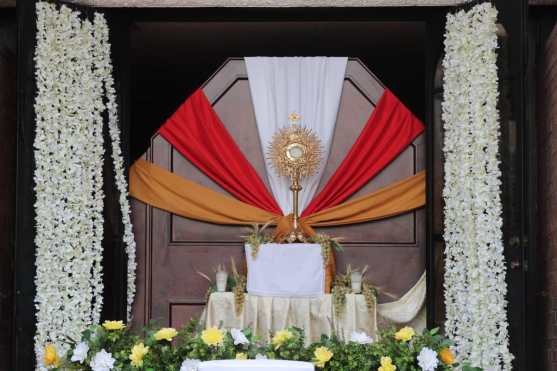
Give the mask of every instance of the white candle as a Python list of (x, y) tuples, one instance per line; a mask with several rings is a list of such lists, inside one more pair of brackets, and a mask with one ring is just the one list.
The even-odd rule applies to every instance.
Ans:
[(351, 273), (351, 285), (353, 293), (358, 294), (361, 292), (362, 282), (362, 273), (358, 271), (354, 271), (352, 272)]
[(226, 291), (227, 281), (228, 275), (226, 271), (222, 270), (216, 272), (216, 279), (217, 291), (220, 292), (224, 292)]

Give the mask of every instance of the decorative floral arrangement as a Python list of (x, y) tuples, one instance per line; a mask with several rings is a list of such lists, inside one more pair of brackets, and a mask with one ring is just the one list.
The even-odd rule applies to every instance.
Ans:
[(166, 370), (195, 371), (200, 361), (235, 359), (241, 360), (254, 359), (279, 359), (311, 362), (319, 369), (327, 371), (424, 371), (461, 369), (465, 371), (479, 371), (465, 364), (458, 365), (450, 348), (451, 342), (439, 334), (437, 330), (425, 331), (418, 336), (412, 328), (405, 327), (397, 331), (391, 330), (384, 332), (377, 341), (362, 333), (354, 333), (349, 341), (345, 342), (334, 336), (322, 336), (321, 340), (304, 347), (304, 331), (294, 327), (275, 332), (269, 343), (264, 343), (249, 329), (232, 329), (228, 331), (214, 327), (203, 329), (194, 321), (180, 331), (170, 328), (146, 328), (142, 337), (135, 335), (120, 321), (107, 321), (101, 326), (92, 326), (84, 332), (79, 341), (69, 344), (67, 353), (62, 356), (52, 344), (45, 345), (43, 367), (54, 370), (106, 371), (113, 370), (129, 371), (133, 370), (144, 371)]
[(102, 168), (104, 152), (102, 131), (103, 123), (102, 80), (98, 77), (101, 72), (100, 41), (95, 36), (103, 26), (96, 18), (94, 23), (79, 18), (79, 14), (66, 7), (57, 10), (54, 4), (39, 2), (37, 6), (37, 43), (35, 56), (37, 89), (35, 104), (36, 118), (34, 190), (36, 195), (35, 209), (36, 239), (36, 273), (35, 278), (37, 331), (35, 337), (36, 358), (42, 357), (44, 343), (48, 341), (62, 346), (65, 336), (79, 336), (84, 329), (100, 320), (103, 288), (102, 282), (103, 192), (103, 179)]
[(108, 123), (109, 135), (111, 139), (111, 150), (113, 163), (114, 175), (116, 187), (119, 193), (119, 201), (123, 227), (123, 240), (127, 257), (127, 320), (131, 322), (132, 306), (134, 301), (136, 289), (136, 247), (130, 215), (131, 213), (128, 194), (128, 184), (125, 172), (125, 167), (121, 147), (121, 134), (118, 119), (118, 108), (116, 100), (116, 92), (114, 86), (113, 71), (113, 67), (111, 63), (111, 58), (109, 38), (109, 28), (103, 15), (95, 12), (95, 24), (100, 25), (96, 29), (95, 37), (99, 42), (100, 65), (99, 71), (100, 78), (103, 83), (104, 92), (106, 97), (106, 109), (108, 113)]
[(469, 359), (471, 363), (487, 369), (510, 370), (513, 357), (509, 351), (508, 325), (506, 307), (507, 286), (505, 280), (506, 270), (503, 253), (502, 230), (501, 178), (500, 162), (498, 158), (500, 130), (499, 115), (497, 107), (498, 95), (497, 50), (497, 10), (488, 2), (473, 7), (469, 12), (462, 11), (448, 15), (445, 34), (444, 81), (444, 99), (442, 107), (444, 126), (445, 181), (443, 193), (445, 204), (445, 277), (444, 281), (446, 312), (447, 318), (444, 331), (454, 340), (456, 352), (459, 358)]
[[(128, 269), (128, 320), (135, 291), (135, 245), (129, 215), (130, 211), (127, 195), (127, 187), (120, 144), (116, 102), (108, 37), (108, 26), (103, 16), (96, 12), (93, 21), (84, 19), (80, 13), (67, 7), (39, 1), (36, 5), (37, 17), (37, 43), (35, 52), (37, 93), (35, 102), (36, 122), (35, 150), (36, 238), (36, 285), (37, 331), (35, 337), (35, 348), (37, 359), (50, 355), (54, 347), (63, 352), (66, 337), (77, 338), (85, 328), (100, 321), (103, 299), (102, 268), (103, 208), (103, 167), (104, 159), (103, 114), (108, 112), (108, 124), (111, 141), (116, 184), (119, 191), (124, 229), (124, 240), (129, 260)], [(53, 343), (51, 348), (42, 348), (45, 342)]]
[(232, 272), (233, 286), (232, 290), (234, 294), (235, 304), (235, 310), (237, 315), (242, 314), (243, 308), (245, 301), (245, 296), (247, 289), (247, 279), (246, 275), (239, 273), (232, 259)]
[(316, 235), (308, 238), (308, 243), (316, 243), (321, 246), (323, 261), (325, 268), (329, 260), (330, 255), (333, 250), (338, 251), (342, 251), (343, 249), (340, 243), (341, 238), (334, 238), (329, 236), (325, 234), (316, 234)]
[[(353, 271), (352, 267), (348, 264), (345, 274), (337, 274), (334, 280), (332, 290), (332, 297), (335, 315), (338, 319), (342, 316), (344, 311), (346, 300), (346, 295), (353, 293), (352, 287), (351, 276)], [(365, 298), (367, 307), (370, 312), (375, 310), (377, 294), (377, 288), (368, 280), (364, 279), (368, 268), (367, 266), (363, 268), (361, 273), (362, 279), (361, 291)]]
[(245, 243), (251, 245), (251, 254), (253, 259), (256, 259), (260, 246), (264, 244), (273, 242), (273, 236), (269, 233), (265, 232), (266, 228), (272, 223), (269, 222), (260, 227), (260, 225), (256, 224), (252, 225), (252, 233), (244, 237), (245, 239)]

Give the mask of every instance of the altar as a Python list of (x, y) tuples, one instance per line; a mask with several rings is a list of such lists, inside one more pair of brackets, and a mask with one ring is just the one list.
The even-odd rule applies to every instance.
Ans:
[(364, 332), (374, 339), (379, 329), (394, 326), (399, 327), (408, 325), (420, 331), (426, 327), (425, 303), (426, 293), (426, 278), (425, 273), (414, 286), (404, 295), (396, 301), (374, 305), (371, 310), (362, 294), (347, 294), (343, 311), (338, 316), (335, 312), (332, 295), (326, 294), (320, 297), (306, 298), (272, 297), (246, 294), (242, 310), (238, 312), (235, 302), (234, 293), (230, 292), (215, 293), (211, 294), (201, 317), (201, 323), (205, 328), (220, 327), (227, 329), (238, 328), (250, 328), (263, 340), (268, 341), (271, 333), (293, 326), (305, 329), (306, 341), (309, 344), (318, 340), (322, 334), (330, 335), (334, 332), (340, 338), (345, 341), (349, 341), (353, 333)]

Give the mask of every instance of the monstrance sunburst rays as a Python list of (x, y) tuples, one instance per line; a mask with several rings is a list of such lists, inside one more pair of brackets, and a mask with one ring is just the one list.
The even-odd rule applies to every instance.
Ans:
[(293, 177), (297, 174), (300, 178), (307, 177), (314, 175), (320, 163), (322, 154), (321, 143), (316, 134), (310, 129), (296, 125), (280, 129), (275, 133), (267, 151), (268, 156), (271, 160), (274, 168), (280, 176), (284, 176)]
[(293, 125), (278, 130), (274, 135), (269, 145), (267, 152), (267, 156), (271, 161), (276, 172), (281, 176), (286, 176), (292, 178), (292, 184), (290, 188), (293, 193), (293, 225), (294, 229), (287, 238), (288, 242), (301, 241), (305, 241), (305, 237), (299, 226), (298, 195), (302, 188), (300, 184), (300, 179), (314, 175), (318, 168), (321, 160), (322, 154), (321, 142), (317, 135), (310, 129), (296, 124), (301, 117), (294, 113), (288, 116)]

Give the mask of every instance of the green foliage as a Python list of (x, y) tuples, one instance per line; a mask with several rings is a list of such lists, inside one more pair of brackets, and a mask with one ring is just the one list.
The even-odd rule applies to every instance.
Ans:
[(272, 223), (270, 221), (262, 226), (258, 224), (253, 224), (252, 227), (253, 228), (252, 233), (244, 237), (247, 244), (251, 245), (251, 254), (253, 259), (256, 259), (260, 246), (263, 244), (269, 243), (273, 241), (273, 236), (269, 233), (265, 232), (266, 228)]
[[(299, 361), (310, 361), (311, 359), (304, 345), (305, 339), (305, 335), (302, 329), (295, 327), (289, 327), (287, 330), (293, 335), (292, 337), (279, 346), (270, 344), (262, 348), (264, 354), (271, 359), (277, 359)], [(272, 339), (272, 334), (270, 334)]]
[[(156, 334), (159, 328), (153, 323), (142, 330), (140, 336), (125, 328), (120, 330), (107, 330), (101, 326), (94, 326), (84, 332), (80, 341), (87, 343), (89, 347), (87, 357), (83, 364), (70, 361), (75, 344), (71, 344), (71, 349), (56, 370), (91, 370), (89, 365), (95, 354), (103, 349), (110, 353), (115, 360), (115, 370), (130, 371), (179, 371), (182, 363), (186, 359), (194, 359), (202, 361), (228, 359), (234, 359), (241, 353), (252, 359), (262, 355), (270, 359), (280, 359), (312, 362), (316, 361), (316, 348), (325, 347), (334, 355), (322, 368), (316, 369), (325, 371), (377, 371), (380, 366), (381, 357), (389, 356), (398, 371), (421, 371), (417, 358), (421, 350), (426, 347), (438, 352), (451, 346), (451, 342), (439, 333), (438, 329), (426, 330), (421, 334), (413, 336), (409, 341), (396, 340), (394, 328), (383, 332), (377, 341), (369, 344), (362, 344), (352, 341), (346, 342), (334, 335), (330, 336), (323, 335), (318, 342), (305, 346), (305, 337), (303, 329), (291, 327), (282, 332), (282, 337), (271, 334), (271, 343), (263, 343), (249, 328), (242, 331), (248, 342), (244, 344), (235, 344), (233, 335), (228, 331), (214, 329), (220, 340), (217, 345), (209, 345), (210, 340), (203, 336), (204, 330), (197, 321), (193, 321), (180, 330), (172, 340), (157, 340)], [(134, 368), (130, 359), (131, 349), (141, 341), (149, 348), (143, 359), (143, 365)], [(445, 371), (458, 369), (464, 371), (482, 371), (466, 363), (450, 365), (445, 364), (440, 360), (436, 370)]]

